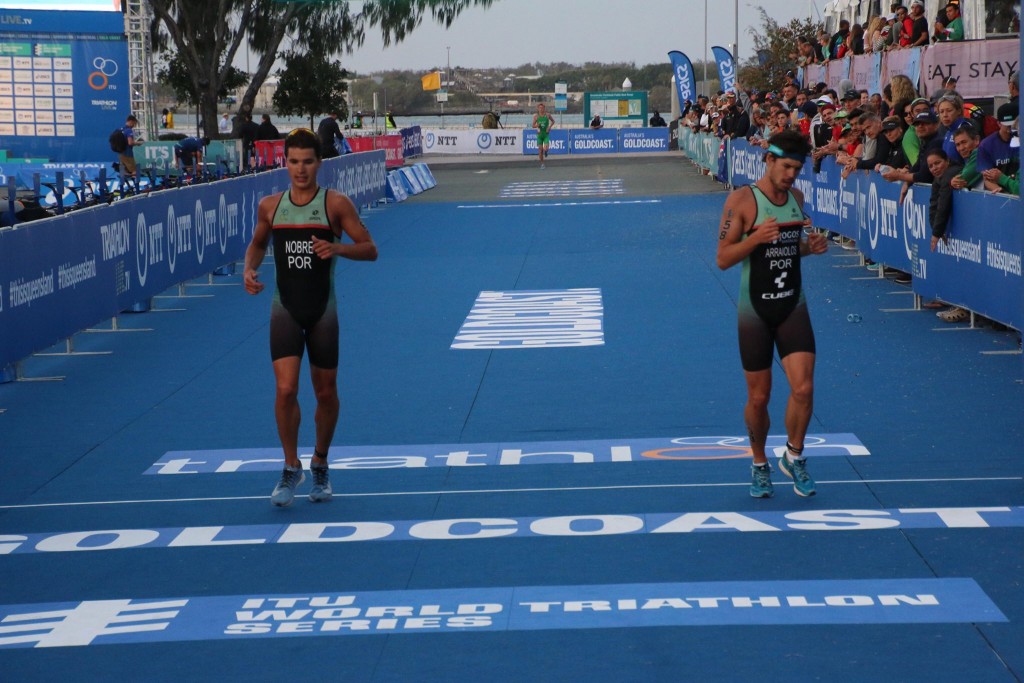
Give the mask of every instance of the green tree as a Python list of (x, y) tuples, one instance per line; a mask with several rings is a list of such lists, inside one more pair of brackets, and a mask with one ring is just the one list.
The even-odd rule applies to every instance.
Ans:
[[(198, 92), (194, 88), (194, 84), (187, 68), (182, 60), (175, 55), (158, 69), (156, 75), (158, 82), (172, 89), (176, 99), (180, 102), (194, 106), (198, 104), (199, 98)], [(224, 99), (237, 89), (246, 84), (249, 80), (248, 74), (232, 66), (225, 75), (225, 79), (217, 95), (218, 99)]]
[(747, 61), (739, 70), (740, 81), (745, 89), (776, 90), (783, 84), (782, 78), (787, 70), (796, 69), (797, 37), (805, 37), (814, 42), (818, 32), (824, 29), (824, 23), (811, 21), (809, 18), (793, 19), (786, 25), (781, 25), (766, 12), (764, 7), (756, 7), (761, 16), (761, 27), (749, 27), (748, 32), (753, 39), (755, 55), (761, 54), (764, 59), (755, 57)]
[(347, 71), (338, 64), (323, 56), (307, 52), (301, 53), (292, 51), (284, 55), (285, 67), (278, 71), (279, 83), (273, 97), (274, 110), (279, 114), (286, 116), (309, 116), (310, 128), (313, 128), (314, 116), (318, 114), (338, 112), (342, 121), (348, 118), (347, 104), (345, 100)]
[(184, 66), (192, 84), (191, 91), (197, 94), (201, 119), (205, 130), (216, 130), (218, 94), (230, 79), (233, 62), (244, 40), (258, 60), (239, 106), (240, 113), (251, 114), (256, 94), (269, 74), (278, 56), (279, 47), (286, 35), (294, 37), (292, 49), (330, 56), (358, 49), (370, 28), (378, 27), (386, 45), (404, 40), (428, 15), (448, 27), (465, 7), (475, 5), (489, 7), (495, 0), (365, 0), (361, 2), (338, 0), (320, 2), (265, 0), (149, 0), (155, 18), (152, 30), (155, 48), (173, 50)]

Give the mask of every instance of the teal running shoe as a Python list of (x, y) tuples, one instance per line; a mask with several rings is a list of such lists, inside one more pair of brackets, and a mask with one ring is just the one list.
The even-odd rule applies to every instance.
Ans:
[(751, 469), (752, 473), (752, 482), (750, 488), (750, 496), (756, 498), (768, 498), (773, 496), (774, 491), (771, 479), (771, 469), (770, 464), (766, 462), (762, 465), (752, 465)]
[(328, 465), (320, 466), (313, 465), (310, 469), (313, 479), (313, 485), (308, 497), (310, 501), (315, 503), (322, 502), (327, 502), (331, 500), (333, 495), (331, 485), (329, 479), (329, 469)]
[(806, 472), (806, 458), (798, 458), (791, 461), (785, 455), (779, 459), (779, 469), (787, 476), (793, 479), (795, 492), (800, 496), (805, 497), (814, 496), (816, 492), (814, 479)]
[(273, 505), (281, 507), (289, 506), (293, 501), (297, 486), (303, 482), (305, 478), (301, 465), (295, 469), (287, 467), (284, 468), (279, 482), (275, 487), (271, 495), (271, 501)]

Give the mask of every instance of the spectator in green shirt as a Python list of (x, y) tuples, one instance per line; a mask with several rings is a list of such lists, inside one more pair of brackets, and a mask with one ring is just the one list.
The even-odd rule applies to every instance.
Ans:
[(940, 41), (957, 42), (964, 40), (964, 32), (963, 23), (958, 4), (948, 3), (945, 8), (947, 20), (943, 32), (938, 38)]
[(981, 179), (981, 173), (977, 168), (977, 149), (980, 143), (980, 135), (974, 126), (969, 123), (959, 125), (954, 134), (954, 143), (959, 154), (966, 161), (962, 171), (950, 181), (951, 186), (955, 189), (969, 189)]

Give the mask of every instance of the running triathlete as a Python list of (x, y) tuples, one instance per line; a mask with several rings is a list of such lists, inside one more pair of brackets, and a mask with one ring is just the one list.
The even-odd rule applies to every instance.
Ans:
[(795, 492), (802, 497), (815, 495), (815, 482), (807, 472), (803, 453), (804, 440), (813, 409), (813, 376), (815, 360), (815, 340), (801, 284), (801, 256), (826, 253), (828, 247), (825, 235), (813, 233), (803, 240), (803, 230), (811, 226), (803, 211), (803, 194), (792, 186), (810, 150), (808, 141), (797, 131), (789, 130), (772, 135), (768, 141), (765, 175), (753, 185), (734, 190), (726, 200), (720, 227), (716, 264), (724, 270), (742, 262), (741, 288), (738, 307), (739, 347), (747, 385), (748, 397), (744, 412), (753, 459), (750, 495), (759, 499), (774, 495), (765, 448), (770, 424), (768, 405), (771, 391), (773, 354), (776, 347), (791, 390), (784, 419), (788, 438), (785, 456), (779, 459), (779, 468), (794, 481)]
[[(272, 505), (289, 506), (304, 476), (297, 450), (300, 415), (298, 396), (299, 373), (304, 350), (308, 349), (311, 378), (317, 404), (315, 415), (316, 443), (310, 469), (314, 482), (308, 498), (315, 503), (332, 499), (327, 456), (339, 415), (337, 376), (339, 350), (338, 323), (333, 282), (335, 256), (368, 261), (377, 259), (377, 248), (348, 196), (318, 186), (316, 177), (322, 160), (318, 136), (308, 129), (296, 129), (285, 138), (284, 151), (290, 182), (290, 190), (261, 199), (253, 237), (245, 256), (244, 280), (247, 293), (256, 295), (264, 289), (257, 272), (273, 239), (276, 285), (271, 306), (270, 347), (276, 383), (275, 418), (286, 462), (279, 482), (271, 494)], [(352, 244), (340, 242), (343, 233), (352, 240)]]
[(554, 119), (547, 114), (545, 105), (541, 103), (537, 105), (537, 112), (533, 118), (532, 127), (537, 130), (537, 144), (540, 163), (540, 168), (545, 168), (544, 163), (549, 147), (549, 134), (554, 125)]

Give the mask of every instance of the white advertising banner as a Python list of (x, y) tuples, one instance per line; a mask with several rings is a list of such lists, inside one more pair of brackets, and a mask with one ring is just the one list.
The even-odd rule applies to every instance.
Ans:
[(424, 128), (422, 132), (423, 153), (428, 154), (492, 154), (523, 155), (523, 130), (487, 129), (455, 130), (445, 129), (430, 129)]

